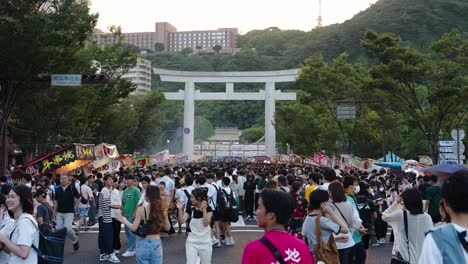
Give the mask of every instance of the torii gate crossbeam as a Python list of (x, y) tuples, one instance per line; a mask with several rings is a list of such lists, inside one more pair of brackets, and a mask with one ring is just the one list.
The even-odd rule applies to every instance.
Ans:
[[(194, 130), (194, 100), (265, 100), (265, 135), (266, 155), (270, 157), (274, 157), (276, 153), (276, 137), (274, 120), (275, 104), (275, 100), (296, 100), (296, 93), (283, 93), (279, 90), (275, 90), (275, 83), (280, 82), (291, 82), (295, 81), (301, 69), (273, 71), (239, 72), (198, 72), (176, 71), (154, 68), (154, 73), (160, 75), (161, 81), (166, 82), (181, 82), (185, 83), (185, 90), (180, 90), (177, 92), (168, 92), (164, 93), (167, 100), (184, 100), (184, 127), (189, 129), (191, 133), (183, 134), (183, 151), (188, 157), (189, 161), (193, 160)], [(201, 93), (200, 90), (195, 90), (195, 83), (226, 83), (226, 92)], [(265, 83), (265, 89), (258, 92), (234, 92), (234, 83)]]

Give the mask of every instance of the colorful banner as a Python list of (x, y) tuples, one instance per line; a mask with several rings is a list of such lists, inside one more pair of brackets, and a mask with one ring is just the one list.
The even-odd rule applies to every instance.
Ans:
[(123, 155), (118, 157), (118, 158), (121, 162), (123, 168), (126, 168), (135, 166), (135, 163), (133, 159), (133, 155), (129, 154), (125, 154)]
[(93, 170), (96, 170), (98, 172), (105, 173), (107, 172), (112, 173), (118, 171), (122, 165), (122, 161), (117, 159), (116, 159), (96, 169), (90, 164), (86, 166), (86, 172), (87, 174), (91, 174)]
[(166, 162), (168, 160), (169, 160), (170, 155), (168, 150), (164, 150), (162, 151), (150, 156), (150, 163), (152, 164), (156, 164)]

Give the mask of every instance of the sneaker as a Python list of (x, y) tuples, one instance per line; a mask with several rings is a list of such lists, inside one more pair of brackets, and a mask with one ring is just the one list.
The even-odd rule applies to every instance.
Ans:
[(109, 256), (108, 261), (114, 263), (120, 263), (120, 260), (116, 257), (115, 253), (111, 253), (113, 254), (107, 255)]
[(221, 248), (221, 244), (219, 241), (215, 243), (214, 242), (213, 247), (217, 248)]
[(73, 247), (74, 251), (80, 250), (79, 249), (80, 247), (79, 242), (78, 240), (77, 242), (73, 244)]
[(131, 257), (135, 256), (135, 251), (127, 251), (121, 255), (123, 256), (121, 257)]
[(380, 244), (379, 242), (375, 242), (371, 244), (372, 247), (376, 247), (381, 245)]
[(109, 259), (109, 255), (104, 253), (105, 254), (100, 254), (99, 260), (102, 261), (107, 261)]
[(220, 239), (219, 242), (223, 244), (226, 244), (227, 240), (225, 239)]
[(115, 249), (114, 252), (116, 254), (120, 254), (120, 250)]
[(386, 239), (384, 238), (382, 238), (377, 241), (377, 242), (381, 244), (385, 244), (386, 243)]
[(232, 237), (226, 237), (225, 241), (226, 239), (225, 245), (227, 246), (231, 246), (235, 245), (235, 243)]
[(212, 239), (212, 244), (214, 245), (221, 242), (213, 236)]

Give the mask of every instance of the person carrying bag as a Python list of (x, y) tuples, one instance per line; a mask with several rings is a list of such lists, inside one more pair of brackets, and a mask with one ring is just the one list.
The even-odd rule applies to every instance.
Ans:
[(333, 235), (330, 235), (328, 242), (329, 243), (325, 243), (321, 238), (320, 223), (320, 217), (319, 215), (315, 217), (316, 227), (316, 233), (317, 243), (313, 254), (315, 262), (318, 263), (321, 261), (327, 264), (338, 264), (340, 263), (339, 259), (339, 255), (338, 251)]

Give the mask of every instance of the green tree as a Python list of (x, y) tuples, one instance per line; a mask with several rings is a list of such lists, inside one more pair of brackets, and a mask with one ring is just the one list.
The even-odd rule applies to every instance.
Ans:
[(467, 52), (468, 40), (457, 31), (450, 32), (432, 45), (432, 54), (428, 55), (414, 48), (401, 45), (399, 37), (389, 33), (379, 34), (374, 31), (368, 31), (362, 44), (366, 54), (377, 61), (371, 70), (372, 78), (371, 87), (381, 90), (388, 95), (386, 99), (391, 102), (390, 106), (395, 110), (407, 115), (429, 144), (429, 151), (434, 163), (438, 161), (438, 149), (437, 144), (440, 138), (440, 131), (451, 129), (467, 123), (468, 79), (466, 74), (468, 57)]
[[(133, 116), (133, 112), (121, 106), (122, 98), (126, 98), (135, 88), (129, 80), (122, 78), (122, 75), (136, 64), (136, 56), (132, 52), (132, 48), (122, 43), (119, 28), (112, 27), (109, 36), (117, 39), (115, 43), (102, 49), (90, 43), (78, 53), (79, 60), (75, 60), (75, 65), (70, 66), (71, 72), (94, 74), (98, 71), (110, 79), (110, 83), (95, 85), (83, 85), (79, 87), (51, 87), (47, 84), (41, 89), (31, 90), (29, 94), (17, 100), (17, 106), (13, 115), (15, 122), (15, 129), (11, 129), (16, 143), (20, 145), (25, 154), (38, 150), (37, 154), (43, 154), (53, 149), (56, 144), (67, 144), (71, 142), (94, 143), (106, 142), (125, 147), (129, 145), (124, 139), (124, 133), (130, 134), (132, 129), (128, 125), (137, 123), (129, 118)], [(120, 126), (114, 126), (117, 119), (123, 122)]]
[(260, 126), (261, 125), (257, 125), (243, 130), (242, 131), (240, 138), (240, 142), (248, 144), (253, 143), (261, 139), (264, 135), (265, 134), (264, 127)]
[(209, 120), (204, 117), (200, 116), (196, 116), (195, 118), (195, 122), (194, 133), (195, 142), (200, 142), (208, 140), (209, 138), (215, 134), (215, 130), (213, 126)]
[(32, 90), (43, 88), (45, 85), (39, 82), (41, 78), (53, 73), (71, 73), (67, 70), (76, 62), (78, 52), (84, 45), (87, 38), (96, 24), (97, 15), (90, 13), (86, 2), (58, 0), (53, 2), (46, 0), (34, 0), (30, 1), (0, 1), (0, 55), (0, 148), (1, 152), (0, 159), (0, 173), (5, 172), (5, 164), (8, 157), (6, 137), (8, 124), (15, 108), (18, 98), (25, 96)]
[(154, 51), (157, 52), (163, 52), (165, 49), (164, 44), (159, 42), (156, 42), (154, 46)]
[(218, 44), (212, 47), (214, 48), (212, 48), (216, 53), (220, 53), (219, 52), (222, 48), (222, 46)]
[(298, 79), (297, 84), (303, 92), (300, 98), (301, 102), (308, 104), (313, 104), (318, 103), (327, 114), (332, 118), (333, 122), (340, 131), (340, 144), (343, 152), (351, 152), (351, 141), (350, 132), (355, 125), (355, 121), (343, 120), (338, 119), (336, 112), (337, 106), (337, 100), (350, 99), (358, 99), (362, 93), (362, 89), (366, 83), (367, 74), (364, 68), (350, 64), (347, 60), (348, 58), (347, 54), (343, 54), (336, 58), (331, 65), (326, 62), (321, 54), (315, 54), (305, 61)]

